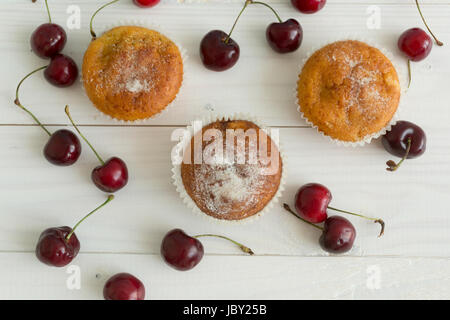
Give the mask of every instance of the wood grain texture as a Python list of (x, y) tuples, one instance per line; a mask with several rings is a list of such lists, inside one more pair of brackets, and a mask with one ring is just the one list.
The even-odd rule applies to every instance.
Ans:
[[(49, 268), (37, 262), (33, 253), (39, 233), (48, 226), (72, 225), (106, 197), (90, 183), (90, 172), (97, 162), (85, 143), (79, 163), (66, 169), (51, 166), (41, 155), (47, 136), (13, 103), (15, 86), (22, 76), (45, 63), (29, 51), (29, 36), (36, 26), (47, 20), (41, 1), (34, 5), (28, 0), (1, 0), (0, 5), (0, 209), (0, 298), (30, 298), (100, 299), (102, 287), (108, 276), (120, 271), (133, 272), (145, 282), (151, 299), (216, 298), (264, 299), (321, 298), (339, 299), (370, 298), (449, 298), (450, 219), (447, 213), (450, 169), (450, 124), (448, 79), (450, 75), (448, 18), (450, 14), (450, 0), (425, 1), (423, 10), (438, 37), (448, 45), (434, 49), (425, 61), (413, 64), (413, 84), (403, 97), (402, 118), (418, 123), (428, 134), (428, 150), (423, 157), (405, 163), (403, 168), (394, 174), (386, 172), (384, 164), (390, 157), (377, 140), (364, 148), (344, 148), (329, 143), (301, 120), (296, 110), (293, 93), (300, 62), (312, 48), (344, 36), (355, 35), (375, 42), (391, 51), (399, 67), (407, 63), (396, 50), (398, 34), (408, 28), (422, 25), (413, 1), (331, 0), (316, 16), (297, 13), (286, 0), (270, 0), (284, 18), (298, 18), (305, 32), (303, 45), (298, 52), (282, 56), (270, 51), (264, 36), (265, 27), (274, 18), (264, 8), (254, 7), (246, 12), (233, 37), (241, 45), (241, 59), (234, 69), (221, 74), (204, 70), (197, 53), (200, 40), (207, 31), (217, 28), (228, 31), (243, 1), (167, 1), (150, 10), (140, 10), (125, 0), (109, 8), (95, 20), (97, 31), (119, 21), (151, 21), (184, 48), (188, 54), (185, 85), (177, 102), (160, 117), (140, 123), (118, 123), (99, 114), (84, 94), (80, 83), (69, 89), (53, 89), (39, 74), (24, 84), (21, 98), (52, 131), (69, 124), (63, 110), (65, 104), (70, 104), (73, 116), (103, 157), (120, 156), (128, 163), (131, 176), (129, 185), (117, 194), (117, 199), (82, 225), (77, 233), (81, 241), (81, 253), (75, 262), (83, 272), (82, 291), (66, 290), (66, 270)], [(286, 154), (287, 185), (281, 201), (292, 203), (297, 187), (312, 180), (327, 185), (333, 193), (333, 206), (384, 218), (387, 223), (386, 236), (377, 240), (378, 225), (352, 217), (358, 233), (354, 249), (343, 257), (327, 257), (316, 243), (320, 233), (290, 217), (279, 205), (253, 224), (234, 226), (212, 223), (192, 213), (184, 206), (171, 182), (170, 152), (175, 143), (170, 138), (172, 131), (209, 112), (230, 113), (235, 111), (251, 113), (280, 131), (280, 139)], [(229, 243), (205, 238), (206, 257), (199, 267), (188, 274), (168, 269), (159, 258), (159, 245), (166, 231), (179, 226), (191, 234), (208, 233), (225, 234), (246, 243), (257, 253), (255, 257), (244, 256)], [(88, 19), (103, 0), (51, 1), (54, 21), (65, 25), (67, 5), (80, 5), (82, 29), (68, 31), (69, 40), (64, 52), (74, 57), (78, 65), (89, 42)], [(381, 30), (367, 29), (367, 7), (378, 5), (381, 11)], [(375, 265), (381, 269), (381, 289), (367, 289), (367, 268)]]
[[(107, 279), (116, 273), (124, 271), (130, 272), (142, 280), (146, 288), (146, 299), (265, 299), (269, 297), (273, 299), (412, 299), (422, 298), (431, 299), (448, 299), (450, 295), (449, 259), (436, 259), (414, 258), (403, 259), (381, 258), (308, 258), (286, 257), (236, 257), (207, 255), (196, 269), (186, 272), (180, 272), (167, 267), (159, 255), (80, 254), (74, 265), (78, 267), (81, 275), (81, 290), (68, 290), (66, 282), (74, 283), (69, 277), (74, 275), (74, 270), (65, 268), (55, 269), (39, 264), (31, 253), (2, 253), (0, 257), (3, 268), (14, 269), (14, 274), (0, 273), (0, 298), (7, 299), (17, 298), (30, 299), (102, 299), (102, 288)], [(33, 273), (28, 272), (33, 266)]]

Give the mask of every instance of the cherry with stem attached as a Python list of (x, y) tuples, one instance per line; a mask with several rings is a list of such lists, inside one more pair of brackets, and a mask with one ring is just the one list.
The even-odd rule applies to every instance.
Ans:
[(274, 14), (279, 22), (272, 23), (267, 27), (266, 32), (266, 38), (269, 44), (273, 50), (279, 53), (287, 53), (292, 52), (296, 50), (300, 47), (303, 37), (303, 32), (302, 28), (300, 24), (297, 20), (293, 19), (289, 19), (283, 22), (279, 15), (274, 8), (267, 4), (263, 2), (257, 1), (250, 1), (251, 4), (258, 4), (266, 7), (270, 9)]
[(302, 186), (298, 191), (295, 197), (295, 208), (301, 218), (312, 223), (320, 223), (324, 221), (328, 218), (327, 209), (328, 209), (343, 213), (360, 217), (372, 221), (381, 225), (381, 230), (379, 236), (380, 237), (384, 234), (385, 224), (382, 219), (369, 217), (348, 211), (339, 209), (329, 206), (332, 199), (332, 195), (328, 188), (318, 183), (310, 183)]
[(34, 31), (30, 39), (30, 44), (32, 49), (34, 53), (40, 57), (45, 59), (50, 58), (57, 54), (61, 52), (66, 44), (67, 38), (66, 34), (63, 28), (57, 24), (52, 23), (50, 11), (48, 5), (47, 0), (45, 0), (45, 4), (48, 15), (49, 22), (41, 25)]
[(91, 176), (93, 183), (101, 190), (108, 193), (113, 193), (123, 188), (127, 184), (128, 180), (128, 170), (126, 165), (124, 161), (117, 157), (113, 157), (105, 161), (103, 160), (95, 149), (91, 144), (85, 137), (74, 122), (70, 114), (68, 105), (66, 106), (65, 111), (69, 119), (76, 130), (83, 139), (88, 145), (94, 153), (101, 164), (101, 165), (93, 169)]
[(100, 11), (106, 7), (111, 5), (121, 0), (114, 0), (112, 1), (107, 3), (103, 5), (98, 9), (95, 11), (90, 20), (90, 33), (92, 37), (92, 40), (94, 40), (98, 37), (97, 36), (93, 29), (93, 21), (95, 17)]
[(421, 128), (415, 124), (408, 121), (398, 121), (382, 138), (382, 143), (385, 149), (391, 154), (401, 158), (401, 160), (397, 163), (392, 160), (387, 161), (386, 164), (388, 166), (387, 170), (392, 172), (397, 170), (406, 159), (412, 159), (421, 156), (426, 150), (426, 135), (422, 128)]
[(321, 245), (322, 249), (328, 252), (337, 254), (344, 253), (350, 250), (353, 246), (354, 241), (356, 237), (356, 230), (350, 221), (340, 216), (332, 216), (327, 218), (323, 227), (317, 225), (309, 221), (304, 219), (293, 212), (287, 204), (283, 204), (284, 209), (302, 221), (322, 231), (322, 235), (319, 239), (319, 244)]
[(63, 267), (70, 263), (78, 255), (80, 248), (80, 243), (75, 233), (75, 231), (81, 223), (101, 208), (114, 199), (114, 195), (109, 195), (106, 201), (88, 214), (83, 218), (72, 228), (67, 226), (50, 228), (42, 232), (38, 241), (35, 252), (38, 259), (45, 264), (57, 267)]
[(193, 268), (202, 260), (204, 253), (204, 249), (202, 243), (197, 239), (204, 237), (214, 237), (224, 239), (231, 242), (236, 245), (245, 253), (252, 255), (254, 254), (252, 250), (244, 245), (229, 238), (224, 236), (211, 234), (202, 234), (194, 236), (190, 236), (180, 229), (173, 229), (167, 233), (163, 239), (161, 246), (161, 254), (166, 263), (170, 266), (181, 271), (186, 271)]
[(35, 73), (47, 67), (45, 66), (33, 71), (25, 76), (19, 83), (16, 89), (16, 97), (14, 103), (19, 107), (30, 115), (33, 119), (48, 135), (49, 139), (44, 148), (43, 153), (46, 159), (52, 164), (60, 166), (68, 166), (74, 164), (78, 159), (81, 153), (81, 144), (77, 136), (71, 131), (65, 129), (57, 130), (52, 134), (39, 120), (34, 114), (20, 103), (19, 96), (20, 87), (26, 79)]

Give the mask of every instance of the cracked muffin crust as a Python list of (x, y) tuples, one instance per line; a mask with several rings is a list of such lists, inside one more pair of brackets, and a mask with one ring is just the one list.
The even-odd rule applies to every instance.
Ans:
[(299, 107), (304, 116), (324, 134), (338, 140), (348, 142), (358, 142), (369, 136), (378, 132), (389, 124), (399, 105), (401, 88), (397, 73), (391, 61), (378, 49), (359, 41), (339, 41), (328, 45), (315, 52), (306, 62), (298, 78), (297, 89)]
[(116, 119), (131, 121), (148, 118), (162, 111), (174, 100), (182, 84), (183, 76), (183, 62), (181, 54), (177, 46), (169, 39), (156, 31), (141, 27), (133, 26), (122, 26), (111, 29), (95, 40), (91, 42), (84, 56), (82, 71), (82, 79), (87, 95), (96, 107), (104, 113)]

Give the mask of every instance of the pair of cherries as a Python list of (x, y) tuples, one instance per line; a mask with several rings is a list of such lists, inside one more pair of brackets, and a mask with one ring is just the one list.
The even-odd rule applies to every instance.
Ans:
[(52, 22), (51, 16), (48, 5), (47, 0), (45, 0), (46, 9), (48, 14), (49, 22), (41, 25), (31, 34), (30, 44), (33, 52), (38, 56), (44, 59), (50, 59), (50, 63), (46, 66), (35, 71), (45, 69), (44, 75), (48, 82), (57, 87), (67, 87), (73, 85), (78, 76), (78, 67), (72, 58), (60, 53), (63, 49), (67, 41), (67, 36), (63, 28), (59, 25)]
[[(433, 45), (432, 39), (423, 29), (419, 28), (412, 28), (405, 31), (400, 37), (398, 41), (398, 47), (403, 54), (408, 58), (409, 82), (409, 86), (411, 82), (411, 68), (410, 61), (418, 62), (424, 60), (430, 53), (432, 49)], [(429, 27), (421, 11), (420, 6), (418, 0), (416, 0), (416, 5), (423, 22), (427, 29), (434, 39), (438, 46), (443, 46), (443, 44), (433, 33)]]
[[(381, 225), (381, 230), (379, 236), (383, 236), (385, 224), (382, 219), (367, 217), (363, 215), (339, 209), (329, 206), (332, 199), (331, 192), (323, 185), (316, 183), (310, 183), (301, 187), (298, 191), (295, 197), (295, 209), (298, 214), (294, 213), (287, 204), (282, 205), (285, 209), (296, 217), (322, 231), (322, 234), (319, 240), (320, 245), (324, 251), (336, 254), (344, 253), (350, 250), (353, 246), (354, 241), (356, 237), (356, 229), (349, 220), (341, 216), (328, 216), (327, 210), (329, 209), (343, 213), (352, 215), (371, 220)], [(323, 227), (316, 224), (325, 222)]]
[(294, 19), (289, 19), (283, 22), (279, 15), (272, 7), (265, 3), (258, 1), (246, 0), (243, 8), (237, 17), (231, 30), (228, 34), (220, 30), (215, 30), (211, 31), (205, 35), (200, 44), (200, 56), (203, 63), (206, 68), (215, 71), (224, 71), (233, 67), (239, 59), (240, 53), (240, 48), (237, 42), (232, 39), (231, 36), (236, 26), (239, 19), (247, 7), (252, 4), (257, 4), (262, 5), (270, 9), (275, 15), (278, 21), (270, 24), (266, 30), (266, 38), (272, 49), (279, 53), (287, 53), (295, 51), (300, 47), (303, 37), (303, 31), (299, 22)]

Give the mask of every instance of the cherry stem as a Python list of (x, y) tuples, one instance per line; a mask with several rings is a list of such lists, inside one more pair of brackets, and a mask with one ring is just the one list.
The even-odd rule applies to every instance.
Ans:
[(321, 227), (317, 225), (302, 218), (292, 211), (288, 204), (284, 203), (283, 206), (283, 208), (297, 218), (306, 223), (318, 229), (323, 231), (324, 229)]
[(19, 83), (16, 89), (16, 97), (14, 103), (30, 115), (37, 124), (50, 136), (51, 136), (51, 134), (45, 127), (37, 118), (35, 115), (22, 105), (19, 99), (19, 91), (22, 84), (26, 79), (35, 73), (46, 68), (47, 68), (47, 66), (43, 66), (31, 72), (24, 77)]
[(412, 142), (411, 138), (408, 138), (407, 142), (407, 146), (405, 154), (401, 160), (397, 163), (396, 163), (392, 160), (387, 161), (386, 164), (388, 166), (387, 171), (392, 171), (390, 172), (396, 171), (407, 158), (410, 152), (411, 148)]
[[(48, 13), (49, 23), (52, 23), (52, 21), (49, 8), (48, 5), (47, 0), (45, 0), (45, 4), (47, 12)], [(37, 0), (32, 0), (32, 3), (36, 3)]]
[(239, 247), (243, 252), (248, 254), (250, 255), (254, 255), (254, 253), (251, 249), (244, 245), (229, 238), (221, 235), (209, 234), (200, 234), (202, 235), (198, 235), (194, 236), (194, 238), (207, 237), (215, 237), (227, 240), (233, 243)]
[(66, 240), (66, 241), (70, 241), (69, 240), (74, 233), (78, 226), (85, 220), (90, 216), (108, 203), (114, 199), (114, 197), (113, 195), (109, 195), (106, 201), (88, 214), (79, 221), (73, 228), (71, 232), (67, 235)]
[(65, 113), (66, 113), (70, 121), (78, 133), (88, 145), (94, 153), (102, 165), (105, 163), (103, 159), (100, 156), (95, 149), (87, 139), (81, 132), (78, 127), (74, 122), (70, 114), (68, 105), (66, 105), (65, 109)]
[(45, 0), (46, 9), (48, 14), (49, 22), (49, 23), (53, 23), (52, 22), (51, 16), (48, 4), (48, 2), (49, 1)]
[(121, 0), (115, 0), (101, 6), (92, 16), (90, 22), (90, 31), (92, 38), (92, 40), (94, 40), (98, 37), (97, 36), (93, 29), (93, 21), (95, 17), (102, 9), (119, 1)]
[(252, 0), (246, 0), (244, 6), (240, 12), (233, 25), (228, 35), (224, 41), (227, 45), (235, 28), (241, 16), (249, 4), (252, 3)]
[(420, 15), (423, 21), (423, 22), (428, 30), (430, 34), (431, 34), (435, 41), (438, 46), (443, 46), (444, 44), (444, 43), (437, 39), (437, 38), (433, 33), (429, 27), (422, 13), (418, 0), (416, 0), (416, 5)]
[(409, 90), (412, 80), (411, 64), (411, 60), (408, 59), (408, 73), (409, 79), (408, 84), (408, 88)]
[(264, 6), (270, 9), (275, 15), (280, 23), (282, 23), (282, 21), (280, 17), (273, 7), (266, 3), (257, 1), (250, 1), (251, 4), (259, 4)]
[(381, 229), (380, 233), (378, 237), (381, 237), (384, 233), (385, 227), (385, 223), (382, 219), (369, 217), (359, 214), (343, 210), (328, 206), (327, 208), (331, 210), (332, 210), (343, 213), (360, 217), (366, 219), (374, 221), (374, 223), (378, 223), (381, 225)]

